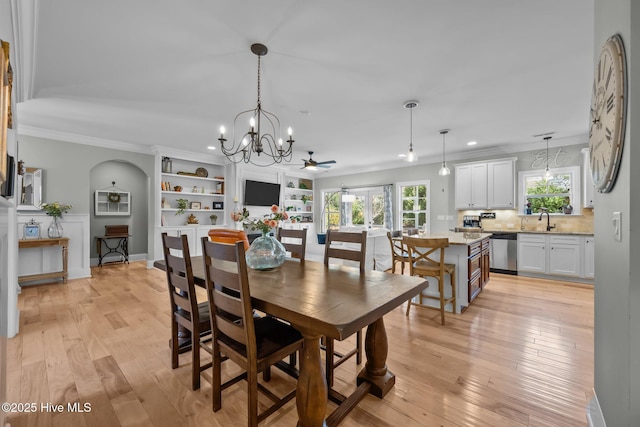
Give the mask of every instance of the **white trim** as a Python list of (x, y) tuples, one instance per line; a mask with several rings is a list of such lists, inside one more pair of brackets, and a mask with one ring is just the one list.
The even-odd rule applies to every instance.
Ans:
[(593, 391), (593, 398), (589, 402), (587, 406), (587, 419), (589, 427), (606, 427), (606, 423), (596, 394), (594, 389)]

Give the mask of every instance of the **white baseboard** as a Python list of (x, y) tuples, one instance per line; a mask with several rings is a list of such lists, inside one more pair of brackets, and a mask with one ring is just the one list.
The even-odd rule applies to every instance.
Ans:
[[(105, 256), (103, 260), (103, 265), (107, 263), (114, 262), (118, 262), (122, 261), (122, 255), (114, 255), (112, 256)], [(129, 261), (141, 261), (147, 259), (147, 253), (140, 254), (129, 254)], [(97, 258), (91, 258), (90, 263), (91, 266), (94, 267), (98, 265), (99, 259)]]
[(594, 389), (593, 392), (593, 398), (589, 402), (587, 406), (587, 419), (589, 427), (606, 427), (606, 423), (598, 400)]

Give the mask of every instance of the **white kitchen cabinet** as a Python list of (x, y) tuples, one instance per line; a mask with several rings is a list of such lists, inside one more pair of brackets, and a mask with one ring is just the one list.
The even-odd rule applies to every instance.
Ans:
[(488, 208), (493, 209), (515, 209), (515, 161), (511, 159), (489, 162), (487, 165), (488, 173)]
[(455, 167), (455, 201), (456, 209), (483, 209), (487, 208), (487, 162), (483, 163), (478, 163), (459, 165)]
[(584, 270), (583, 268), (584, 277), (593, 279), (595, 276), (595, 268), (594, 270), (595, 262), (595, 241), (593, 236), (589, 236), (584, 238)]
[(547, 255), (546, 244), (546, 236), (542, 235), (528, 234), (518, 234), (517, 267), (518, 271), (546, 274), (547, 270), (546, 263)]
[(590, 167), (590, 162), (589, 149), (585, 147), (582, 151), (583, 157), (583, 206), (585, 207), (594, 208), (594, 203), (595, 187), (594, 185)]
[(578, 236), (568, 236), (546, 235), (549, 242), (548, 247), (548, 256), (549, 264), (548, 274), (566, 276), (580, 277), (582, 270), (582, 239)]
[(538, 234), (518, 233), (518, 256), (517, 261), (519, 273), (530, 273), (576, 278), (593, 278), (593, 237), (584, 237), (572, 235), (554, 234)]

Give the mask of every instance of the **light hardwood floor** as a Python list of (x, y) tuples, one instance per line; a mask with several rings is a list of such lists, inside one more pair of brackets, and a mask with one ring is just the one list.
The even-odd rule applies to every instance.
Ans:
[[(593, 286), (494, 274), (486, 288), (464, 314), (447, 314), (447, 325), (440, 326), (438, 310), (413, 308), (409, 317), (404, 317), (405, 304), (385, 316), (389, 345), (388, 368), (397, 375), (395, 388), (382, 400), (368, 395), (340, 425), (345, 426), (586, 426), (586, 409), (593, 385)], [(60, 284), (24, 288), (18, 300), (21, 313), (20, 333), (8, 342), (8, 402), (37, 403), (38, 411), (30, 414), (10, 414), (9, 421), (13, 426), (246, 426), (246, 383), (239, 383), (223, 393), (223, 409), (214, 414), (211, 409), (210, 372), (204, 372), (201, 390), (191, 391), (189, 353), (180, 356), (181, 367), (173, 371), (170, 364), (168, 299), (164, 272), (146, 269), (144, 262), (134, 262), (129, 265), (110, 265), (93, 270), (93, 277)], [(359, 368), (349, 360), (336, 371), (336, 388), (345, 393), (351, 392)], [(294, 426), (297, 419), (294, 400), (264, 422), (264, 426)], [(282, 392), (296, 384), (274, 368), (270, 386)], [(69, 413), (66, 402), (90, 403), (91, 412)], [(42, 412), (39, 405), (49, 402), (66, 406), (62, 413)], [(233, 363), (224, 362), (225, 375), (233, 374)], [(338, 349), (353, 343), (335, 342)]]

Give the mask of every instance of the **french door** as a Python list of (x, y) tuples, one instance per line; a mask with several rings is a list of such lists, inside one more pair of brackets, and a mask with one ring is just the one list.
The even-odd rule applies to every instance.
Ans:
[(367, 190), (353, 190), (349, 192), (350, 197), (348, 202), (343, 202), (346, 204), (345, 209), (347, 225), (361, 225), (370, 228), (380, 228), (384, 227), (384, 196), (382, 188), (374, 188)]

